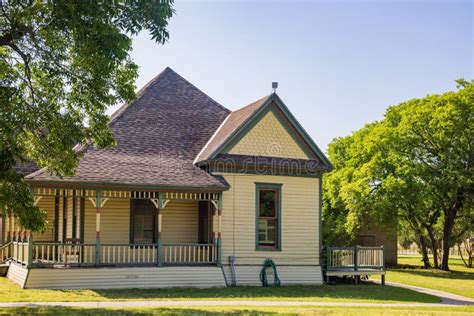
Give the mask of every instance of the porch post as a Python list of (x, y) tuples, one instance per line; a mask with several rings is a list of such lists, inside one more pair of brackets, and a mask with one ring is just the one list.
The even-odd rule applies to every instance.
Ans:
[(63, 200), (62, 207), (62, 242), (63, 244), (66, 242), (67, 234), (67, 224), (68, 216), (67, 212), (68, 204), (68, 194), (67, 190), (63, 190), (63, 195), (62, 202)]
[(32, 266), (33, 260), (33, 235), (31, 231), (29, 231), (28, 242), (28, 253), (27, 264), (27, 268), (29, 268)]
[(218, 263), (217, 261), (218, 266), (221, 266), (222, 264), (222, 258), (221, 247), (222, 243), (221, 236), (222, 236), (221, 229), (222, 206), (222, 195), (221, 191), (218, 195), (218, 229), (217, 248), (217, 257)]
[(158, 192), (158, 206), (156, 210), (156, 214), (157, 226), (156, 232), (157, 252), (157, 266), (162, 266), (163, 264), (162, 259), (161, 261), (162, 245), (162, 241), (161, 237), (162, 229), (162, 217), (163, 201), (162, 192)]
[(96, 194), (96, 243), (95, 252), (96, 254), (95, 259), (95, 263), (97, 266), (100, 265), (100, 216), (102, 200), (102, 191), (97, 189)]
[(5, 241), (6, 237), (6, 226), (7, 216), (2, 216), (4, 217), (0, 217), (2, 223), (1, 224), (1, 232), (0, 241), (2, 244), (2, 245), (6, 243)]
[(212, 205), (214, 205), (212, 212), (212, 242), (214, 245), (214, 249), (216, 261), (218, 262), (218, 250), (217, 227), (216, 229), (217, 225), (218, 218), (217, 220), (218, 214), (218, 209), (213, 202)]
[(12, 231), (11, 218), (12, 217), (11, 212), (8, 212), (7, 216), (6, 217), (6, 231), (7, 229), (6, 236), (6, 243), (9, 243), (11, 239), (11, 237), (10, 235)]

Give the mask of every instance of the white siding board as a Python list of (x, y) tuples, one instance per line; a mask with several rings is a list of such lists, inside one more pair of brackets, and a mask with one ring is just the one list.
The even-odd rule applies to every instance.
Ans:
[(28, 270), (23, 266), (13, 263), (9, 265), (9, 268), (7, 274), (7, 278), (22, 287), (24, 286), (26, 278), (27, 278), (28, 274)]
[[(319, 285), (323, 283), (321, 269), (319, 266), (297, 266), (299, 265), (290, 266), (286, 265), (282, 266), (277, 265), (277, 272), (281, 282), (281, 285), (294, 285), (298, 284), (303, 285)], [(235, 266), (236, 277), (237, 285), (261, 286), (261, 282), (259, 277), (263, 266)], [(229, 265), (223, 266), (228, 282), (230, 283), (232, 279), (231, 271)], [(273, 281), (271, 273), (267, 275), (270, 283)]]
[(213, 267), (154, 267), (112, 268), (92, 268), (82, 269), (78, 268), (64, 269), (31, 269), (26, 288), (54, 288), (58, 289), (75, 288), (88, 288), (92, 289), (115, 288), (158, 288), (181, 287), (225, 287), (225, 281), (221, 268), (213, 266)]

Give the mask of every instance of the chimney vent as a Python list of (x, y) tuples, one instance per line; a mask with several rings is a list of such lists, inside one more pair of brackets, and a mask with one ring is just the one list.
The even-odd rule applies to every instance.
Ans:
[(278, 88), (278, 82), (272, 82), (272, 88), (274, 93), (275, 93), (277, 88)]

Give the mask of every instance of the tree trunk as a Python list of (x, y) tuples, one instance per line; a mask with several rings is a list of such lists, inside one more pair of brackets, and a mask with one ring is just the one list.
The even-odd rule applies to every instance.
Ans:
[(438, 269), (439, 267), (438, 256), (438, 248), (437, 241), (434, 235), (433, 228), (429, 226), (424, 227), (426, 228), (430, 240), (433, 257), (433, 265), (435, 269)]
[(452, 230), (454, 223), (454, 219), (455, 213), (450, 210), (450, 211), (445, 212), (445, 218), (443, 228), (443, 241), (442, 239), (443, 246), (442, 244), (443, 248), (442, 262), (440, 268), (441, 270), (445, 271), (449, 271), (449, 260), (450, 238), (452, 231)]
[(420, 234), (419, 238), (422, 255), (422, 260), (424, 264), (424, 268), (427, 269), (431, 268), (431, 263), (430, 265), (428, 254), (426, 242), (425, 237), (422, 235), (424, 234)]
[(458, 210), (462, 208), (465, 197), (464, 195), (465, 189), (462, 187), (458, 188), (456, 193), (455, 200), (452, 206), (444, 210), (443, 236), (442, 243), (443, 248), (443, 252), (442, 261), (440, 269), (445, 271), (449, 271), (449, 257), (450, 239), (455, 220)]

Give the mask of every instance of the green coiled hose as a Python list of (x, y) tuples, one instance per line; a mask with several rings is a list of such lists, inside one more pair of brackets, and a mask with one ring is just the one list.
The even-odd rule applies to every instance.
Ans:
[(272, 259), (266, 259), (264, 262), (263, 267), (260, 273), (260, 278), (263, 287), (269, 287), (266, 270), (267, 268), (271, 268), (273, 269), (274, 277), (273, 287), (279, 287), (281, 283), (277, 273), (276, 265)]

